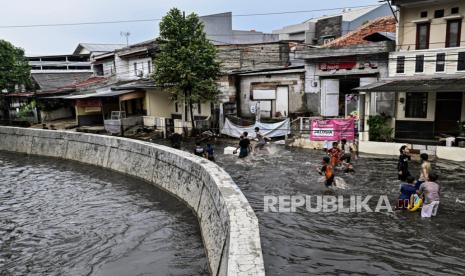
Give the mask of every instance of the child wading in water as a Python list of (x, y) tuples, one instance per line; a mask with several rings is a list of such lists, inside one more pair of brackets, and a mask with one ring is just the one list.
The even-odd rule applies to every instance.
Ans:
[(346, 139), (342, 139), (341, 141), (341, 145), (342, 151), (340, 160), (343, 164), (345, 166), (344, 171), (345, 173), (355, 172), (355, 171), (351, 162), (353, 150), (353, 148), (348, 144)]
[(196, 145), (194, 149), (194, 154), (200, 157), (205, 157), (205, 150), (200, 144), (200, 142), (196, 142)]
[(338, 164), (339, 158), (340, 160), (341, 151), (338, 147), (338, 142), (333, 142), (333, 146), (332, 148), (327, 151), (329, 152), (327, 152), (330, 158), (330, 164), (334, 167)]
[(405, 209), (408, 207), (411, 196), (415, 194), (417, 190), (415, 186), (415, 178), (412, 176), (408, 176), (406, 179), (406, 183), (401, 185), (400, 191), (401, 193), (398, 200), (398, 204), (397, 208), (400, 209)]
[(330, 159), (328, 156), (324, 156), (326, 157), (323, 157), (323, 164), (322, 168), (318, 170), (319, 174), (325, 176), (325, 186), (328, 188), (332, 186), (334, 182), (334, 175), (333, 168), (330, 163)]
[(214, 150), (213, 146), (209, 143), (207, 143), (207, 145), (205, 149), (206, 157), (209, 160), (215, 162), (214, 151)]
[(428, 154), (424, 153), (423, 153), (420, 155), (421, 163), (422, 161), (421, 166), (420, 176), (415, 186), (416, 186), (417, 191), (418, 190), (422, 183), (426, 182), (428, 180), (429, 174), (431, 170), (431, 164), (428, 160), (429, 158)]
[(423, 192), (425, 197), (425, 201), (423, 205), (421, 214), (422, 218), (429, 218), (432, 216), (436, 216), (438, 209), (440, 201), (440, 186), (436, 182), (439, 176), (434, 173), (430, 173), (427, 181), (420, 185), (419, 192)]
[(239, 145), (233, 153), (236, 154), (238, 149), (240, 150), (239, 154), (239, 158), (244, 158), (248, 156), (250, 151), (251, 151), (251, 146), (250, 141), (248, 138), (248, 132), (244, 132), (240, 137)]
[(257, 127), (255, 127), (256, 138), (258, 141), (256, 145), (255, 145), (253, 150), (255, 155), (259, 150), (265, 149), (264, 148), (265, 146), (267, 141), (270, 141), (271, 139), (267, 137), (263, 134), (261, 133), (259, 128)]

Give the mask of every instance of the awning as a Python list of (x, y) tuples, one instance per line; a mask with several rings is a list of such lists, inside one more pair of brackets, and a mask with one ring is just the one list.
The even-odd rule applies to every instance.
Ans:
[(134, 90), (124, 90), (120, 91), (109, 90), (102, 92), (88, 93), (90, 94), (74, 95), (65, 97), (65, 99), (79, 99), (92, 98), (111, 97), (119, 96), (130, 93), (134, 92)]
[(401, 92), (465, 92), (465, 78), (441, 78), (419, 79), (387, 79), (381, 80), (375, 83), (370, 84), (353, 89), (353, 90), (363, 92), (394, 92), (392, 93)]

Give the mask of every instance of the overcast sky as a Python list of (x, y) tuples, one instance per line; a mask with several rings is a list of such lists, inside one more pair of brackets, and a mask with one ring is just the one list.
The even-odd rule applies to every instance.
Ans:
[[(1, 28), (3, 26), (38, 24), (87, 22), (160, 18), (172, 7), (176, 7), (189, 13), (194, 12), (200, 15), (205, 15), (230, 11), (234, 14), (266, 13), (271, 12), (294, 11), (349, 7), (378, 4), (378, 0), (295, 0), (291, 1), (275, 0), (134, 0), (19, 0), (9, 1), (3, 0), (0, 6), (0, 39), (8, 40), (15, 45), (24, 49), (28, 55), (57, 54), (68, 54), (72, 52), (79, 42), (98, 43), (122, 43), (126, 40), (120, 36), (120, 31), (127, 31), (131, 33), (130, 43), (144, 41), (155, 37), (158, 33), (158, 22), (128, 23), (79, 26), (20, 28)], [(312, 17), (337, 13), (336, 11), (327, 11), (323, 12), (312, 12), (296, 14), (243, 17), (233, 17), (233, 25), (234, 29), (252, 30), (268, 32), (286, 25), (299, 23)]]

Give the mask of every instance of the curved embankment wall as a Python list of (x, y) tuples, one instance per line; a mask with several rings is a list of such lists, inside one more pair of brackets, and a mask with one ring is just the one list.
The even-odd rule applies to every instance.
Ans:
[(213, 163), (185, 152), (150, 143), (123, 138), (71, 132), (42, 130), (8, 127), (0, 127), (0, 150), (60, 158), (71, 160), (106, 168), (143, 179), (174, 195), (186, 203), (194, 212), (198, 218), (207, 255), (212, 275), (264, 275), (265, 273), (260, 241), (258, 221), (256, 216), (245, 197), (228, 174), (221, 168)]

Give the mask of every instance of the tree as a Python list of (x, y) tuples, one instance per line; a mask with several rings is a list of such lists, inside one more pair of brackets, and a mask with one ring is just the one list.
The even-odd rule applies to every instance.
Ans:
[(8, 92), (12, 92), (20, 86), (30, 86), (31, 83), (30, 78), (30, 67), (28, 61), (24, 55), (24, 50), (16, 47), (10, 43), (4, 40), (0, 40), (0, 92), (3, 92), (5, 90)]
[(29, 87), (31, 83), (30, 78), (30, 67), (22, 49), (14, 46), (9, 42), (0, 39), (0, 116), (2, 107), (3, 108), (5, 117), (9, 118), (8, 109), (8, 102), (4, 96), (4, 92), (13, 92), (21, 86)]
[(219, 92), (216, 81), (220, 73), (220, 65), (216, 60), (216, 56), (217, 52), (215, 47), (206, 37), (203, 24), (196, 14), (191, 14), (186, 17), (180, 10), (173, 8), (163, 18), (160, 24), (160, 36), (158, 40), (159, 50), (154, 58), (155, 72), (154, 70), (153, 78), (157, 84), (168, 88), (176, 100), (184, 102), (183, 125), (187, 120), (187, 110), (189, 108), (192, 127), (194, 129), (195, 127), (192, 108), (194, 102), (200, 102), (215, 101)]

